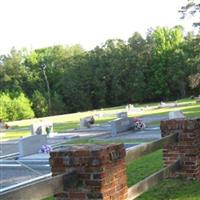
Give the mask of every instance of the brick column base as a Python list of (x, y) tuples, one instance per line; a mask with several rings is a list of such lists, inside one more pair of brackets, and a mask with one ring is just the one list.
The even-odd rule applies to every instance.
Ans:
[(62, 193), (56, 194), (55, 196), (57, 200), (111, 200), (127, 200), (127, 191), (128, 193), (125, 159), (125, 149), (123, 145), (116, 145), (112, 144), (110, 145), (80, 145), (72, 146), (56, 150), (50, 153), (50, 160), (51, 168), (53, 176), (64, 173), (74, 171), (78, 172), (78, 179), (75, 185), (67, 186)]
[(184, 177), (190, 179), (196, 179), (200, 180), (200, 119), (186, 120), (188, 119), (172, 119), (174, 120), (161, 121), (161, 127), (160, 125), (162, 136), (163, 137), (175, 133), (179, 133), (178, 142), (170, 145), (165, 145), (163, 149), (163, 156), (165, 165), (169, 165), (179, 158), (181, 158), (181, 169), (180, 171), (175, 173), (174, 176), (179, 176)]

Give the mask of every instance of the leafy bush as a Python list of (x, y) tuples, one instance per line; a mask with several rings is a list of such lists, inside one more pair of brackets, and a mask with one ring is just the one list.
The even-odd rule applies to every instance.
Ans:
[(31, 104), (28, 98), (27, 99), (23, 93), (21, 93), (17, 96), (13, 98), (12, 99), (11, 94), (7, 93), (0, 93), (0, 118), (4, 120), (4, 121), (8, 121), (24, 119), (30, 118), (34, 117), (34, 113), (31, 107)]
[(35, 90), (32, 96), (32, 106), (35, 113), (36, 117), (43, 117), (47, 115), (48, 113), (48, 104), (46, 98), (37, 90)]

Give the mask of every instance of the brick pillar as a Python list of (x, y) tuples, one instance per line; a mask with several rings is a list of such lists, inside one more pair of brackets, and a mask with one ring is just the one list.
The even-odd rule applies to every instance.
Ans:
[(161, 121), (161, 127), (160, 125), (162, 136), (163, 137), (175, 133), (179, 133), (178, 139), (177, 143), (176, 143), (169, 145), (165, 145), (163, 149), (163, 156), (165, 165), (169, 165), (179, 158), (181, 158), (181, 167), (180, 171), (175, 173), (175, 176), (179, 176), (184, 177), (190, 179), (196, 179), (200, 180), (200, 119), (194, 119), (190, 120), (186, 119), (171, 119), (173, 120)]
[(73, 171), (75, 170), (78, 174), (78, 179), (76, 185), (70, 186), (64, 189), (63, 193), (57, 194), (55, 195), (56, 199), (61, 200), (115, 200), (126, 200), (128, 191), (125, 160), (125, 150), (124, 145), (120, 144), (117, 145), (113, 144), (108, 145), (77, 145), (64, 148), (53, 151), (50, 154), (50, 160), (51, 168), (53, 176), (64, 173)]

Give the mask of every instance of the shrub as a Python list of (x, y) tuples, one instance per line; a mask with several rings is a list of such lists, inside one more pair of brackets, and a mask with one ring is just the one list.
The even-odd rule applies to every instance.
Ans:
[(48, 113), (48, 104), (46, 98), (37, 90), (35, 90), (32, 96), (32, 106), (35, 113), (36, 117), (43, 117), (47, 115)]
[(11, 98), (11, 94), (7, 93), (1, 93), (0, 96), (0, 118), (4, 120), (4, 121), (8, 121), (24, 119), (30, 118), (34, 117), (34, 113), (31, 107), (31, 104), (28, 98), (27, 99), (23, 93), (21, 93), (17, 96), (13, 98)]

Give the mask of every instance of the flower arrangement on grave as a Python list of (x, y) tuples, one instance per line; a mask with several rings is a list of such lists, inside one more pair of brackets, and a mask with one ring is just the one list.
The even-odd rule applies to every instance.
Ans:
[(53, 124), (48, 122), (47, 124), (46, 122), (46, 124), (45, 130), (47, 134), (48, 136), (51, 132), (53, 128)]
[(144, 122), (139, 118), (133, 118), (133, 126), (135, 130), (141, 130), (145, 129), (146, 126)]
[(50, 145), (44, 144), (43, 144), (40, 149), (39, 152), (40, 153), (50, 153), (51, 150), (52, 152), (52, 147)]

